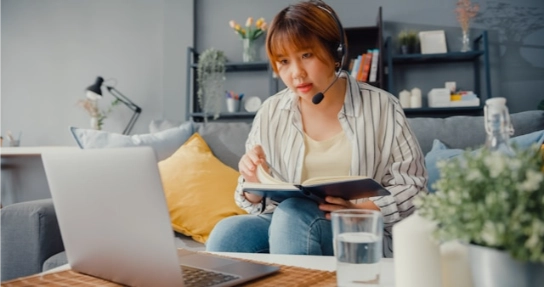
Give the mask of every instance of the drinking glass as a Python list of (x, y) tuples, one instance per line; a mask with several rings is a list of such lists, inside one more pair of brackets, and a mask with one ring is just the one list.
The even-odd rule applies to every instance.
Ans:
[(381, 265), (380, 261), (382, 257), (383, 219), (381, 212), (372, 210), (364, 210), (346, 209), (331, 212), (331, 219), (333, 234), (333, 242), (334, 252), (337, 263), (336, 273), (338, 286), (379, 286)]

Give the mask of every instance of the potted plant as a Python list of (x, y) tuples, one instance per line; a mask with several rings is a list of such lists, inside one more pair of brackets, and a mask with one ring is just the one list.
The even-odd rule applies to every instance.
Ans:
[(419, 39), (416, 31), (410, 30), (404, 30), (399, 33), (398, 38), (400, 49), (401, 54), (410, 54), (415, 53), (419, 50), (417, 48), (419, 43)]
[(478, 14), (479, 8), (479, 4), (472, 4), (470, 0), (458, 0), (456, 9), (455, 10), (458, 22), (460, 23), (462, 30), (462, 45), (461, 52), (466, 52), (471, 50), (470, 45), (469, 29), (470, 25), (470, 21)]
[(535, 278), (544, 271), (544, 185), (543, 154), (540, 146), (536, 145), (524, 150), (512, 146), (513, 155), (483, 149), (473, 152), (465, 151), (462, 156), (437, 163), (441, 177), (434, 185), (437, 193), (418, 196), (415, 200), (415, 204), (421, 216), (437, 223), (435, 235), (440, 241), (458, 240), (469, 244), (472, 272), (475, 286), (535, 286), (542, 283)]
[(197, 93), (199, 105), (204, 115), (204, 120), (207, 121), (207, 114), (213, 111), (214, 119), (218, 118), (222, 108), (224, 91), (223, 87), (225, 79), (225, 68), (226, 58), (223, 52), (213, 48), (209, 48), (202, 53), (199, 57), (197, 67), (197, 77), (198, 89)]
[(119, 99), (113, 100), (107, 110), (100, 110), (97, 101), (92, 99), (86, 98), (78, 101), (78, 105), (85, 109), (88, 113), (91, 118), (90, 123), (91, 121), (91, 128), (98, 130), (102, 130), (102, 128), (104, 121), (112, 111), (114, 107), (120, 103)]
[(229, 21), (229, 26), (234, 29), (236, 34), (240, 35), (243, 41), (243, 61), (246, 62), (258, 61), (258, 54), (256, 50), (255, 42), (260, 36), (264, 34), (267, 28), (267, 24), (264, 18), (260, 18), (255, 22), (255, 26), (253, 26), (253, 17), (248, 17), (244, 28), (234, 20)]

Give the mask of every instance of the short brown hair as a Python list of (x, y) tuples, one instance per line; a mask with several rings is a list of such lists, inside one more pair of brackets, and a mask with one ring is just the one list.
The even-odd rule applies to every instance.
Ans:
[[(288, 49), (293, 48), (296, 50), (310, 47), (316, 52), (316, 56), (322, 61), (325, 62), (330, 59), (339, 62), (337, 49), (341, 41), (338, 25), (333, 17), (326, 11), (321, 8), (327, 9), (337, 17), (335, 12), (328, 5), (321, 1), (312, 0), (290, 5), (278, 13), (272, 21), (266, 39), (266, 50), (274, 72), (278, 73), (276, 64), (278, 60), (278, 55), (285, 54)], [(347, 49), (347, 44), (344, 42), (344, 49)]]

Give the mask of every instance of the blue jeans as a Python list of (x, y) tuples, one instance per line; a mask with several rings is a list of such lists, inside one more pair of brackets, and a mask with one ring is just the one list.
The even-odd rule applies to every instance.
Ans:
[(263, 253), (286, 254), (317, 255), (333, 255), (332, 233), (331, 222), (325, 218), (324, 212), (320, 210), (315, 202), (307, 199), (291, 198), (280, 203), (272, 214), (248, 215), (231, 216), (220, 221), (212, 231), (206, 245), (206, 251)]

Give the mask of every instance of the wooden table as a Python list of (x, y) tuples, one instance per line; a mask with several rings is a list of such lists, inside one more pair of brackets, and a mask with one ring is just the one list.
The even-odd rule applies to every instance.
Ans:
[[(269, 263), (313, 269), (327, 271), (334, 271), (336, 267), (336, 259), (332, 256), (319, 256), (297, 255), (264, 254), (258, 253), (243, 253), (221, 252), (211, 252), (214, 254), (243, 259), (259, 261)], [(381, 262), (381, 272), (380, 276), (381, 280), (380, 285), (382, 287), (395, 287), (394, 268), (394, 261), (390, 258), (383, 258)], [(68, 264), (44, 272), (44, 274), (67, 270), (70, 268)]]

